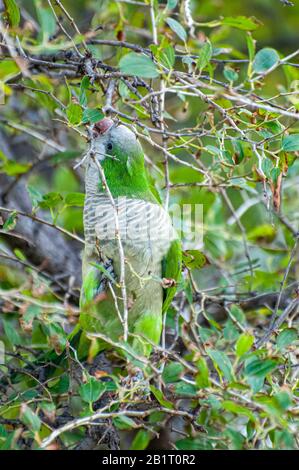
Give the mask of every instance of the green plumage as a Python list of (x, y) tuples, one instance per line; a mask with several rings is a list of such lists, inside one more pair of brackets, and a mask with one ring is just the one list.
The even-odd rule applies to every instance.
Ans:
[[(80, 325), (85, 333), (82, 337), (80, 349), (85, 355), (89, 346), (86, 340), (87, 334), (98, 333), (106, 336), (110, 341), (119, 342), (123, 340), (124, 329), (120, 318), (124, 309), (121, 290), (119, 284), (121, 264), (116, 236), (107, 235), (107, 226), (112, 223), (114, 229), (114, 211), (111, 202), (101, 179), (100, 170), (93, 159), (97, 158), (104, 171), (107, 184), (117, 207), (120, 226), (120, 234), (124, 251), (125, 263), (125, 280), (128, 303), (129, 344), (137, 354), (148, 356), (152, 348), (151, 343), (158, 344), (160, 339), (162, 327), (162, 315), (169, 307), (176, 290), (175, 282), (179, 279), (181, 270), (181, 246), (176, 233), (172, 227), (169, 216), (164, 210), (146, 174), (143, 151), (134, 133), (123, 125), (117, 126), (111, 121), (106, 119), (105, 132), (96, 132), (93, 144), (93, 154), (89, 157), (86, 170), (86, 199), (84, 213), (85, 239), (86, 243), (83, 260), (83, 281), (80, 304), (81, 310)], [(97, 350), (108, 347), (107, 342), (98, 341)], [(171, 287), (163, 289), (162, 278), (167, 278)]]

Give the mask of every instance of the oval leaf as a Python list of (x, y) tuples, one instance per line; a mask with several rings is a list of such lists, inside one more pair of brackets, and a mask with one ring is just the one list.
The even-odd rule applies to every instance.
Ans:
[(250, 334), (246, 333), (244, 333), (240, 335), (236, 344), (236, 353), (239, 357), (249, 351), (254, 341), (254, 336)]
[(142, 54), (138, 54), (133, 52), (122, 57), (119, 63), (119, 67), (121, 72), (127, 75), (138, 76), (146, 78), (156, 78), (159, 74), (158, 70), (153, 62), (149, 57)]
[(82, 399), (83, 400), (88, 403), (92, 403), (99, 399), (100, 397), (104, 392), (106, 388), (105, 384), (104, 383), (99, 381), (94, 377), (90, 377), (89, 381), (86, 383), (81, 385), (79, 389), (79, 392)]
[(207, 40), (200, 50), (199, 55), (197, 62), (197, 65), (200, 71), (202, 71), (207, 65), (210, 61), (211, 60), (213, 51), (212, 46), (209, 40)]
[(185, 30), (181, 24), (177, 21), (172, 18), (168, 18), (167, 17), (166, 22), (173, 32), (175, 32), (180, 39), (185, 42), (187, 38), (187, 34)]
[(282, 143), (282, 149), (285, 151), (290, 152), (295, 151), (299, 151), (299, 134), (291, 134), (293, 135), (286, 136), (283, 138)]
[(85, 109), (83, 114), (82, 121), (84, 124), (89, 122), (90, 123), (92, 124), (97, 122), (103, 119), (104, 117), (104, 115), (102, 111), (98, 109)]
[(279, 59), (279, 56), (276, 50), (271, 48), (262, 48), (256, 55), (253, 64), (253, 71), (256, 73), (263, 73), (270, 69), (273, 66), (278, 63)]
[(228, 381), (232, 381), (234, 379), (233, 374), (232, 364), (231, 364), (230, 360), (226, 354), (222, 352), (221, 351), (208, 349), (207, 352), (208, 354), (211, 358), (217, 371), (220, 371), (223, 375)]
[(287, 328), (282, 331), (279, 334), (277, 338), (277, 348), (282, 349), (286, 347), (296, 340), (298, 340), (298, 333), (296, 329), (292, 328)]
[(83, 114), (83, 113), (82, 109), (80, 105), (75, 103), (70, 103), (66, 109), (66, 113), (68, 120), (71, 125), (77, 125), (81, 122)]
[(245, 374), (251, 376), (260, 377), (264, 377), (269, 373), (276, 368), (278, 362), (272, 359), (260, 360), (262, 359), (258, 359), (253, 361), (246, 365), (245, 370)]

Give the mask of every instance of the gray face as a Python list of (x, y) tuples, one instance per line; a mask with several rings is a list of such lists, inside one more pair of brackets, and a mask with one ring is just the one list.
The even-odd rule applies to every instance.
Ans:
[(95, 137), (93, 142), (94, 150), (99, 161), (102, 162), (106, 158), (110, 158), (114, 156), (120, 159), (123, 157), (130, 158), (134, 158), (134, 156), (138, 156), (142, 151), (141, 146), (135, 134), (127, 126), (114, 124), (105, 132), (100, 134), (94, 133)]

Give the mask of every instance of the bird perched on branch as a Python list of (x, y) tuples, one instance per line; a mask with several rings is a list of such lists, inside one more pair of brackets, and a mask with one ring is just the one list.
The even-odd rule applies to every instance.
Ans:
[[(83, 261), (83, 281), (80, 304), (81, 310), (79, 325), (83, 332), (80, 341), (79, 352), (93, 349), (93, 353), (116, 344), (126, 344), (135, 355), (148, 357), (154, 344), (159, 344), (162, 328), (162, 317), (169, 307), (176, 290), (176, 285), (181, 273), (181, 245), (177, 234), (173, 227), (169, 216), (162, 206), (157, 192), (148, 177), (144, 163), (144, 153), (135, 133), (127, 127), (106, 118), (93, 125), (91, 131), (90, 148), (86, 156), (86, 173), (85, 180), (86, 194), (84, 212), (85, 246)], [(90, 338), (96, 338), (97, 345), (94, 349), (95, 339), (90, 344)]]

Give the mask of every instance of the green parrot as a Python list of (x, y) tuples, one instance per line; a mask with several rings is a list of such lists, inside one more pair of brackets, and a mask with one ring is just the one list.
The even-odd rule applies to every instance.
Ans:
[[(170, 217), (161, 204), (158, 194), (148, 178), (144, 162), (144, 152), (134, 132), (127, 127), (106, 117), (92, 126), (91, 146), (86, 158), (84, 224), (85, 244), (82, 267), (83, 280), (80, 301), (80, 312), (79, 326), (83, 331), (80, 341), (79, 350), (87, 352), (93, 333), (100, 333), (113, 342), (122, 342), (124, 337), (124, 328), (122, 317), (124, 311), (123, 292), (119, 283), (122, 266), (126, 292), (128, 317), (128, 345), (137, 354), (148, 358), (152, 349), (152, 344), (159, 344), (162, 328), (162, 317), (170, 305), (176, 290), (176, 286), (181, 274), (181, 262), (182, 256), (180, 240), (171, 223)], [(96, 352), (112, 346), (103, 340), (97, 340)], [(123, 249), (123, 259), (119, 247), (119, 238)], [(118, 221), (118, 239), (117, 235), (116, 216)]]

